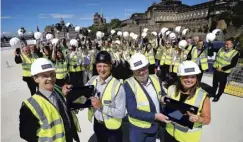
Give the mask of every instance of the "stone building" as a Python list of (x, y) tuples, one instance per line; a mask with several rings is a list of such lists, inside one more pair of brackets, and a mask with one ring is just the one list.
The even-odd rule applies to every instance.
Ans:
[(94, 15), (93, 20), (93, 25), (98, 27), (106, 24), (106, 20), (103, 15), (104, 14), (101, 15), (96, 12)]
[(212, 22), (216, 20), (215, 17), (223, 12), (231, 9), (237, 2), (237, 0), (232, 1), (228, 0), (213, 0), (195, 5), (191, 6), (184, 4), (179, 0), (161, 0), (161, 3), (154, 3), (143, 13), (136, 13), (132, 14), (130, 18), (125, 20), (122, 22), (123, 30), (133, 31), (137, 31), (139, 29), (136, 27), (146, 27), (150, 29), (155, 31), (159, 31), (163, 27), (173, 28), (177, 26), (181, 26), (189, 28), (194, 32), (208, 32), (212, 24)]

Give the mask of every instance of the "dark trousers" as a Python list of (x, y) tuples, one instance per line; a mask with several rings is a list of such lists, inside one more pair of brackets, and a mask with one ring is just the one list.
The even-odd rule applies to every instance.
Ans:
[(164, 135), (164, 142), (180, 142), (178, 141), (165, 130)]
[(157, 132), (153, 133), (146, 133), (139, 130), (133, 129), (135, 128), (130, 128), (130, 142), (156, 142), (157, 134)]
[(161, 67), (160, 65), (161, 75), (160, 77), (162, 81), (165, 81), (167, 76), (169, 75), (169, 69), (170, 65), (162, 65)]
[(31, 93), (31, 96), (35, 94), (37, 89), (37, 85), (33, 78), (31, 77), (23, 77), (23, 81), (25, 81), (26, 82), (29, 89)]
[[(220, 98), (223, 93), (227, 82), (227, 78), (229, 74), (228, 73), (220, 72), (216, 70), (215, 69), (213, 76), (213, 92), (212, 92), (215, 97)], [(216, 92), (219, 85), (219, 89), (217, 94), (216, 96)]]
[(149, 65), (149, 74), (155, 74), (155, 64), (151, 64), (153, 65)]
[(93, 128), (96, 135), (97, 141), (98, 142), (122, 142), (122, 127), (118, 128), (120, 129), (115, 130), (111, 130), (107, 129), (104, 123), (99, 123), (95, 118), (94, 120), (94, 126)]
[(78, 85), (82, 86), (83, 84), (83, 79), (82, 75), (83, 73), (82, 72), (84, 71), (80, 71), (78, 72), (69, 72), (70, 76), (70, 83), (73, 85)]

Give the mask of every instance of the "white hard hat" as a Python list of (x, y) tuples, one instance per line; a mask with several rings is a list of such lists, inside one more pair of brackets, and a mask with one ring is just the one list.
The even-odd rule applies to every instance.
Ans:
[(92, 30), (88, 29), (88, 33), (92, 32), (90, 31)]
[(185, 40), (181, 40), (178, 44), (178, 45), (180, 49), (184, 49), (187, 45), (187, 41)]
[(73, 25), (70, 23), (66, 23), (66, 27), (68, 28), (69, 27)]
[(137, 34), (134, 34), (132, 38), (135, 40), (139, 37), (138, 36)]
[(15, 37), (10, 39), (10, 43), (11, 47), (17, 48), (21, 48), (21, 43), (19, 38)]
[(216, 35), (223, 33), (222, 32), (222, 30), (220, 29), (215, 29), (211, 32)]
[(115, 43), (117, 44), (121, 44), (121, 41), (120, 40), (116, 40)]
[(130, 66), (131, 70), (135, 71), (136, 70), (140, 69), (148, 65), (149, 63), (148, 59), (144, 55), (140, 53), (135, 53), (137, 54), (132, 55), (129, 61)]
[(172, 32), (169, 34), (170, 39), (176, 39), (176, 34)]
[(115, 30), (111, 30), (111, 34), (113, 35), (116, 31)]
[(51, 43), (52, 41), (52, 45), (54, 45), (54, 46), (58, 43), (59, 39), (55, 38), (53, 39), (52, 39)]
[(147, 35), (147, 33), (145, 32), (144, 33), (143, 31), (142, 36), (144, 39)]
[(200, 71), (199, 67), (195, 62), (191, 61), (184, 61), (179, 65), (177, 73), (177, 76), (185, 76), (192, 75), (196, 75), (201, 73), (201, 69)]
[(31, 74), (32, 76), (36, 75), (40, 73), (51, 71), (55, 71), (55, 68), (52, 62), (49, 60), (45, 58), (39, 58), (37, 59), (32, 63), (31, 68)]
[(157, 36), (157, 31), (156, 33), (155, 31), (151, 33), (152, 35)]
[(21, 36), (23, 36), (24, 32), (23, 34), (22, 29), (19, 29), (18, 31), (18, 35)]
[(130, 34), (126, 31), (124, 32), (123, 33), (123, 37), (128, 37), (129, 35)]
[(76, 26), (75, 28), (75, 32), (79, 32), (81, 29), (81, 27), (80, 26)]
[(215, 40), (216, 36), (214, 33), (208, 33), (206, 36), (206, 40), (207, 42), (211, 42)]
[(190, 29), (185, 29), (182, 31), (182, 35), (185, 36), (189, 30)]
[(165, 27), (161, 29), (161, 32), (164, 37), (165, 32), (169, 30), (169, 29)]
[(171, 31), (167, 31), (163, 34), (167, 36), (171, 33)]
[(75, 39), (71, 39), (70, 41), (70, 45), (73, 46), (78, 47), (78, 41)]
[(122, 32), (120, 31), (118, 31), (117, 34), (118, 36), (122, 36)]
[(43, 39), (43, 34), (40, 32), (35, 32), (34, 35), (34, 37), (36, 40)]
[(134, 33), (132, 32), (128, 35), (131, 37), (135, 36), (134, 35)]
[(177, 26), (175, 29), (175, 32), (180, 33), (181, 29), (181, 26)]
[(53, 39), (53, 35), (49, 33), (47, 34), (46, 35), (46, 39), (48, 40), (52, 40)]
[(101, 31), (97, 31), (96, 36), (98, 39), (102, 38), (103, 37), (103, 33)]
[(147, 32), (149, 29), (148, 28), (144, 28), (143, 31), (143, 32), (147, 33)]

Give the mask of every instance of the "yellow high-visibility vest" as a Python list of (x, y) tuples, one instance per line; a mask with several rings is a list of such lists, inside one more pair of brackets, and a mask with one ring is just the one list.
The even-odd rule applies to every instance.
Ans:
[(171, 46), (169, 49), (165, 48), (164, 47), (163, 54), (160, 61), (160, 65), (165, 65), (163, 64), (167, 65), (171, 65), (173, 56), (172, 57), (173, 53), (173, 49)]
[(148, 60), (150, 65), (151, 65), (155, 64), (155, 60), (154, 55), (152, 50), (153, 50), (152, 48), (149, 52), (145, 52), (145, 55)]
[[(204, 71), (208, 69), (208, 61), (207, 54), (207, 50), (204, 50), (202, 54), (200, 56), (200, 61), (199, 61), (201, 65), (202, 70)], [(194, 47), (192, 50), (191, 55), (192, 53), (192, 60), (193, 62), (197, 62), (199, 52), (198, 54), (198, 50), (197, 47)]]
[[(176, 123), (167, 123), (166, 126), (166, 131), (178, 141), (183, 142), (199, 142), (200, 140), (201, 133), (202, 129), (202, 124), (198, 123), (194, 123), (193, 129), (188, 129), (188, 128), (183, 126)], [(195, 106), (199, 108), (197, 115), (200, 115), (207, 92), (200, 88), (197, 88), (195, 95), (191, 98), (186, 100), (185, 103), (191, 105)], [(173, 85), (168, 88), (167, 95), (171, 98), (175, 100), (179, 101), (180, 97), (181, 94), (180, 94), (176, 96), (175, 94), (176, 90), (176, 86), (174, 85)]]
[(162, 47), (158, 47), (155, 57), (155, 59), (160, 60), (162, 58), (163, 52)]
[(69, 72), (77, 72), (82, 71), (81, 68), (81, 66), (79, 65), (75, 68), (74, 69), (74, 65), (77, 65), (78, 63), (78, 57), (79, 56), (75, 55), (70, 59), (69, 60)]
[[(239, 52), (234, 49), (230, 50), (231, 51), (227, 51), (226, 52), (225, 47), (222, 47), (218, 52), (216, 58), (216, 59), (213, 66), (215, 68), (223, 67), (231, 64), (231, 61), (234, 56)], [(221, 72), (230, 73), (231, 71), (231, 69), (227, 69), (229, 70), (223, 71)]]
[(34, 54), (32, 54), (30, 58), (23, 54), (21, 54), (22, 64), (22, 76), (27, 77), (31, 77), (31, 66), (32, 64), (35, 60), (36, 58), (37, 60), (38, 56)]
[(187, 46), (189, 47), (185, 50), (184, 49), (184, 54), (186, 57), (192, 48), (192, 45), (191, 44)]
[[(179, 65), (182, 63), (183, 59), (181, 59), (181, 54), (180, 56), (178, 52), (177, 54), (178, 54), (174, 62), (174, 65), (172, 70), (169, 71), (172, 72), (177, 73)], [(176, 55), (175, 54), (175, 56), (176, 56)]]
[[(137, 109), (140, 110), (148, 112), (151, 112), (150, 107), (150, 105), (147, 97), (137, 80), (133, 77), (132, 77), (124, 81), (127, 82), (131, 88), (135, 96), (137, 105)], [(135, 126), (142, 128), (150, 128), (152, 123), (144, 121), (134, 118), (130, 116), (128, 116), (129, 122)], [(159, 101), (161, 97), (160, 92), (161, 94), (161, 88), (158, 77), (155, 75), (149, 75), (149, 77), (152, 83), (155, 88), (157, 95)]]
[(56, 79), (64, 79), (66, 77), (67, 73), (67, 62), (66, 61), (62, 62), (56, 61), (55, 68), (56, 66)]
[[(106, 88), (103, 93), (101, 100), (102, 105), (108, 105), (103, 102), (105, 101), (112, 101), (114, 97), (116, 97), (117, 94), (121, 85), (122, 85), (118, 80), (113, 77), (112, 78), (107, 85)], [(119, 129), (121, 127), (122, 119), (120, 118), (115, 118), (107, 115), (103, 113), (102, 114), (102, 118), (103, 116), (104, 123), (107, 129), (114, 130)], [(94, 110), (93, 108), (89, 108), (88, 113), (88, 119), (91, 123), (92, 122), (92, 118), (94, 114)], [(97, 86), (96, 76), (92, 77), (90, 82), (95, 86)]]
[[(30, 109), (33, 114), (39, 121), (40, 127), (37, 131), (37, 134), (35, 134), (39, 137), (38, 141), (45, 142), (43, 141), (54, 142), (64, 142), (66, 141), (65, 136), (65, 131), (63, 121), (57, 109), (47, 100), (41, 96), (36, 94), (30, 98), (24, 101), (24, 102), (29, 109)], [(72, 114), (77, 131), (81, 132), (80, 131), (79, 126), (77, 119), (78, 120), (75, 114)], [(60, 90), (56, 92), (61, 92)]]

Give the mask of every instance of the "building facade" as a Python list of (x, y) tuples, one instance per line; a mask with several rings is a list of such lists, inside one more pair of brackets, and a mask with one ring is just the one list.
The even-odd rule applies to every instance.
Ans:
[(163, 27), (173, 28), (177, 26), (181, 26), (186, 27), (190, 29), (195, 32), (208, 32), (211, 26), (211, 24), (215, 17), (223, 12), (231, 9), (237, 2), (237, 0), (233, 1), (227, 0), (213, 0), (203, 3), (191, 6), (184, 4), (179, 0), (163, 0), (159, 3), (154, 3), (143, 13), (136, 13), (132, 14), (130, 18), (123, 21), (122, 24), (124, 30), (128, 30), (137, 26), (146, 27), (155, 31), (159, 31)]

